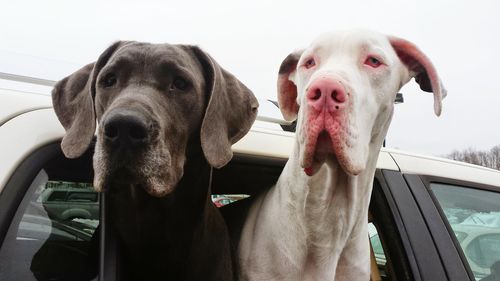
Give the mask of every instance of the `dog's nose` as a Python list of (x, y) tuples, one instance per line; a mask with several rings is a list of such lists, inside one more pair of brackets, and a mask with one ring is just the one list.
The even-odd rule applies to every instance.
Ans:
[(111, 144), (126, 147), (133, 147), (143, 145), (147, 142), (148, 138), (148, 127), (146, 122), (139, 117), (134, 115), (114, 114), (106, 119), (103, 125), (104, 132), (104, 136), (105, 140)]
[(348, 98), (346, 90), (342, 83), (337, 79), (330, 77), (323, 76), (314, 80), (310, 85), (307, 91), (307, 103), (315, 109), (318, 110), (326, 109), (330, 112), (341, 109), (345, 104)]

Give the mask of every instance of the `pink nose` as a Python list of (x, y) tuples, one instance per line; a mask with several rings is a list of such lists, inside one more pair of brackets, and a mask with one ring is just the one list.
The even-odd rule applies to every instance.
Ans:
[(330, 112), (341, 109), (345, 104), (348, 98), (344, 86), (336, 79), (329, 77), (319, 77), (311, 83), (307, 92), (307, 103), (315, 109), (317, 110), (321, 110), (324, 108)]

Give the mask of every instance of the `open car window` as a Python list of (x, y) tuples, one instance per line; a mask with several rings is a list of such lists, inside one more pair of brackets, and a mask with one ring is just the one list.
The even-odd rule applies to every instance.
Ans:
[[(7, 186), (13, 192), (25, 192), (19, 205), (15, 205), (15, 212), (0, 249), (0, 280), (4, 281), (27, 280), (47, 281), (60, 280), (72, 280), (76, 281), (97, 280), (98, 270), (99, 238), (99, 195), (85, 179), (89, 179), (87, 175), (78, 179), (67, 175), (74, 173), (85, 173), (86, 167), (76, 160), (65, 159), (59, 152), (59, 157), (53, 157), (46, 163), (40, 157), (29, 166), (36, 167), (35, 162), (43, 163), (29, 186), (24, 188), (21, 183)], [(21, 175), (27, 178), (29, 173), (24, 173), (20, 170)]]

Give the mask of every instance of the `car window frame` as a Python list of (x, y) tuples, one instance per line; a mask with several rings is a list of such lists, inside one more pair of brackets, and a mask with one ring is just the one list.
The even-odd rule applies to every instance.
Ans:
[[(381, 240), (386, 258), (386, 266), (390, 265), (393, 271), (391, 276), (391, 280), (421, 280), (416, 263), (412, 248), (408, 241), (408, 236), (404, 227), (397, 205), (387, 182), (385, 170), (376, 169), (375, 175), (370, 203), (370, 213), (372, 220), (376, 227), (378, 235)], [(396, 170), (390, 172), (399, 173)]]
[(462, 277), (458, 277), (458, 279), (452, 279), (456, 274), (449, 275), (445, 263), (435, 244), (433, 237), (419, 206), (423, 204), (416, 201), (420, 198), (415, 197), (403, 173), (399, 171), (385, 170), (381, 170), (386, 181), (387, 192), (391, 194), (385, 195), (393, 198), (392, 213), (399, 215), (398, 229), (401, 235), (405, 236), (403, 240), (408, 258), (414, 274), (414, 280), (469, 280), (466, 274), (466, 278)]

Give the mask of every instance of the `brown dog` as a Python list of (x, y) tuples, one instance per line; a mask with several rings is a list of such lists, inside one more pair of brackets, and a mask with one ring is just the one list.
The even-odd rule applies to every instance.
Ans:
[(232, 157), (231, 145), (247, 133), (256, 117), (258, 103), (252, 93), (232, 75), (221, 68), (211, 57), (195, 46), (162, 44), (158, 45), (135, 42), (117, 42), (108, 48), (96, 62), (88, 65), (58, 83), (53, 90), (53, 102), (56, 113), (66, 132), (61, 145), (65, 155), (70, 158), (79, 157), (89, 146), (94, 136), (97, 121), (99, 125), (94, 157), (95, 189), (106, 191), (112, 222), (124, 247), (126, 277), (135, 280), (233, 280), (233, 272), (226, 225), (211, 201), (209, 185), (211, 173), (210, 166), (218, 168), (224, 166)]

